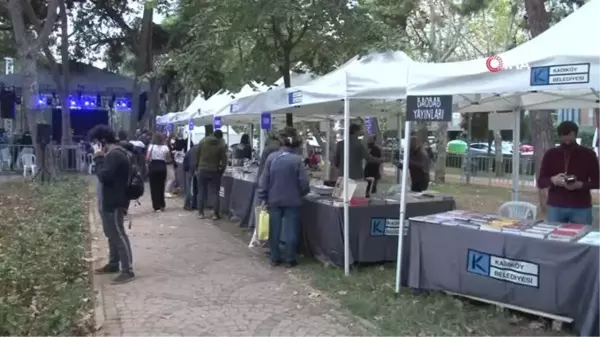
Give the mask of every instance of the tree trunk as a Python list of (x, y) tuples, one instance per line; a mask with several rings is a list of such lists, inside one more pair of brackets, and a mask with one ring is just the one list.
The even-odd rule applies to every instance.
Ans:
[(62, 102), (61, 107), (62, 132), (61, 145), (68, 145), (72, 143), (71, 130), (69, 92), (69, 53), (68, 30), (68, 17), (65, 2), (64, 0), (60, 0), (59, 5), (61, 16), (61, 63), (60, 84), (56, 83), (60, 90), (59, 94)]
[[(546, 151), (554, 147), (553, 138), (554, 129), (551, 115), (552, 111), (546, 110), (533, 110), (529, 112), (530, 114), (530, 127), (532, 138), (532, 144), (534, 148), (534, 162), (536, 175), (536, 178), (539, 177), (539, 173), (543, 156)], [(540, 207), (543, 213), (545, 213), (546, 207), (546, 191), (539, 189), (539, 197)]]
[(449, 123), (443, 122), (439, 122), (437, 129), (436, 145), (437, 155), (435, 165), (434, 182), (441, 184), (445, 183), (446, 156), (447, 139), (447, 135)]
[(497, 130), (492, 133), (494, 133), (495, 155), (495, 174), (497, 177), (501, 177), (503, 173), (503, 163), (502, 142), (502, 138), (501, 134), (499, 130)]
[(152, 29), (153, 11), (152, 2), (147, 1), (144, 7), (142, 19), (140, 39), (136, 49), (136, 74), (132, 94), (132, 106), (129, 123), (129, 131), (130, 135), (134, 135), (137, 128), (138, 129), (141, 87), (141, 77), (146, 73), (152, 70), (153, 65), (152, 44)]
[[(534, 163), (536, 171), (536, 177), (538, 177), (542, 159), (545, 152), (554, 146), (553, 141), (553, 127), (551, 111), (537, 110), (530, 110), (530, 128), (534, 150)], [(545, 0), (525, 0), (525, 7), (528, 19), (527, 20), (528, 25), (532, 38), (534, 38), (548, 29), (550, 24), (550, 16), (545, 7)], [(540, 206), (543, 214), (546, 210), (546, 191), (539, 189), (538, 193)]]
[[(291, 76), (290, 72), (291, 64), (290, 58), (291, 50), (283, 49), (283, 60), (282, 65), (280, 68), (280, 72), (283, 78), (285, 88), (291, 87)], [(286, 117), (286, 126), (293, 127), (293, 114), (287, 112)]]

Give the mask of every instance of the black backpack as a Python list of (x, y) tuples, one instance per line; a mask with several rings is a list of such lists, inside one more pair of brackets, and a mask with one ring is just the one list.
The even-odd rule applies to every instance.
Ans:
[(144, 182), (140, 173), (140, 171), (135, 163), (134, 156), (130, 152), (120, 146), (119, 149), (125, 153), (129, 161), (129, 180), (127, 193), (127, 197), (131, 200), (136, 200), (143, 196), (144, 192)]

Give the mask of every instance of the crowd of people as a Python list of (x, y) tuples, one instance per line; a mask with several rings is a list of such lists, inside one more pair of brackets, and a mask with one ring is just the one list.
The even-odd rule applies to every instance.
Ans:
[[(157, 132), (152, 135), (146, 131), (138, 132), (133, 140), (129, 140), (125, 132), (116, 133), (107, 126), (97, 126), (90, 133), (93, 154), (99, 183), (98, 193), (99, 207), (105, 233), (109, 243), (109, 263), (96, 271), (100, 273), (121, 273), (114, 280), (118, 283), (128, 282), (134, 278), (131, 247), (126, 232), (125, 223), (130, 202), (127, 196), (128, 177), (134, 167), (149, 183), (152, 207), (155, 212), (164, 212), (171, 191), (178, 189), (185, 191), (184, 210), (197, 210), (199, 218), (203, 219), (208, 208), (212, 209), (211, 219), (217, 220), (221, 218), (219, 193), (223, 174), (230, 163), (227, 146), (219, 129), (188, 148), (185, 141)], [(274, 266), (283, 264), (291, 268), (297, 264), (296, 253), (300, 235), (300, 222), (302, 199), (310, 191), (308, 171), (311, 167), (301, 153), (302, 138), (294, 128), (288, 127), (278, 133), (270, 135), (259, 160), (258, 177), (253, 204), (267, 209), (269, 214), (270, 250), (271, 262)], [(382, 154), (374, 136), (369, 137), (366, 147), (359, 139), (363, 132), (359, 125), (353, 123), (350, 129), (349, 178), (357, 180), (372, 178), (371, 193), (376, 192), (381, 175)], [(411, 148), (409, 168), (413, 182), (412, 189), (416, 191), (426, 190), (429, 180), (427, 155), (415, 139)], [(252, 159), (252, 149), (248, 135), (243, 135), (240, 143), (232, 148), (231, 162)], [(343, 176), (344, 140), (338, 143), (334, 164), (338, 176)], [(280, 252), (279, 239), (282, 232), (286, 243), (284, 252)], [(175, 173), (180, 165), (183, 175), (178, 178)]]

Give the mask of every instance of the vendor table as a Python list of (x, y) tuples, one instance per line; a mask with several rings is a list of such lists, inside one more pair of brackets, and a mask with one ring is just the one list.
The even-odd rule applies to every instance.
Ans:
[(248, 226), (251, 215), (255, 186), (255, 182), (250, 179), (242, 179), (232, 176), (231, 179), (231, 191), (229, 201), (229, 212), (231, 217), (240, 221), (240, 226), (244, 227)]
[[(349, 211), (350, 217), (350, 263), (359, 262), (368, 262), (395, 261), (397, 257), (399, 218), (399, 203), (380, 200), (370, 200), (369, 204), (362, 206), (351, 206)], [(343, 206), (334, 205), (333, 198), (310, 196), (306, 196), (302, 209), (301, 222), (305, 249), (319, 260), (339, 266), (344, 264), (343, 217)], [(455, 208), (455, 202), (453, 198), (446, 196), (420, 199), (407, 195), (406, 213), (407, 217), (445, 212)], [(403, 260), (408, 262), (409, 243), (405, 232), (403, 245)], [(401, 279), (406, 280), (406, 272)]]
[[(582, 336), (598, 336), (599, 298), (599, 247), (571, 242), (562, 242), (479, 230), (457, 226), (447, 226), (410, 220), (410, 254), (408, 286), (416, 289), (445, 291), (484, 299), (516, 306), (545, 313), (572, 318), (576, 327)], [(502, 264), (507, 269), (498, 269), (492, 265)]]

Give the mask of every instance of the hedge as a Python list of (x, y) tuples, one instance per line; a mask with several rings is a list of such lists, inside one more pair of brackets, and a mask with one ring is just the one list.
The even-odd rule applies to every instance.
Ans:
[(78, 179), (70, 179), (42, 185), (34, 182), (0, 183), (0, 335), (55, 335), (84, 335), (89, 333), (93, 323), (93, 294), (89, 277), (89, 261), (86, 257), (88, 232), (87, 227), (86, 183)]

